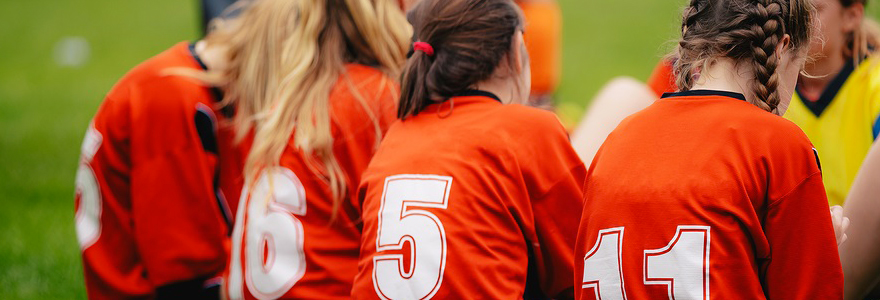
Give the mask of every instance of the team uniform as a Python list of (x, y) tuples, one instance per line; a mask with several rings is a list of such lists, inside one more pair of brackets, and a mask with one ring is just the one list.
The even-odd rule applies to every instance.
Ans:
[[(850, 60), (826, 88), (816, 101), (807, 100), (799, 91), (795, 94), (784, 117), (798, 125), (806, 134), (818, 150), (823, 169), (823, 179), (830, 205), (842, 205), (869, 149), (880, 133), (880, 67), (875, 58), (871, 58), (862, 62), (857, 69)], [(648, 82), (651, 89), (658, 93), (674, 92), (676, 89), (670, 62), (663, 60), (658, 65)]]
[(626, 119), (608, 138), (596, 156), (586, 180), (584, 206), (576, 247), (576, 286), (578, 299), (724, 299), (842, 299), (843, 279), (834, 233), (815, 153), (807, 137), (793, 123), (747, 103), (741, 94), (700, 90), (667, 95), (644, 110)]
[(851, 61), (836, 76), (816, 101), (807, 100), (800, 92), (796, 93), (784, 117), (799, 125), (816, 147), (822, 162), (823, 177), (829, 201), (833, 205), (842, 205), (869, 149), (880, 133), (880, 124), (877, 119), (880, 115), (880, 68), (875, 57), (864, 61), (856, 69)]
[(554, 93), (559, 83), (561, 72), (561, 49), (562, 15), (560, 7), (555, 0), (547, 1), (540, 1), (529, 0), (525, 1), (517, 1), (522, 10), (527, 26), (524, 36), (525, 45), (529, 54), (531, 65), (531, 95), (549, 95)]
[(421, 299), (425, 298), (452, 299), (472, 298), (511, 299), (541, 295), (553, 298), (572, 298), (573, 248), (585, 168), (570, 145), (565, 130), (552, 113), (519, 105), (503, 105), (494, 95), (480, 91), (469, 91), (442, 103), (431, 105), (417, 115), (392, 125), (363, 177), (359, 193), (362, 203), (363, 232), (358, 272), (352, 294), (354, 299)]
[(219, 100), (216, 91), (188, 78), (165, 74), (172, 68), (205, 69), (187, 42), (183, 42), (139, 65), (123, 77), (108, 94), (89, 127), (83, 143), (80, 163), (76, 178), (76, 231), (82, 251), (85, 280), (89, 299), (148, 298), (169, 293), (177, 295), (220, 282), (210, 281), (224, 270), (228, 252), (232, 213), (226, 200), (237, 200), (241, 189), (241, 154), (233, 144), (231, 128), (218, 125), (226, 116), (215, 108)]
[[(333, 150), (346, 179), (349, 188), (333, 220), (334, 207), (330, 188), (319, 168), (318, 175), (308, 166), (318, 164), (318, 158), (298, 150), (292, 140), (280, 159), (280, 166), (264, 173), (239, 204), (240, 213), (235, 225), (232, 256), (229, 266), (227, 293), (231, 299), (276, 298), (315, 299), (348, 299), (356, 272), (360, 237), (359, 215), (355, 197), (360, 176), (378, 146), (377, 127), (383, 133), (394, 119), (398, 89), (393, 80), (374, 68), (351, 64), (329, 95), (334, 143)], [(268, 195), (270, 180), (275, 195)]]

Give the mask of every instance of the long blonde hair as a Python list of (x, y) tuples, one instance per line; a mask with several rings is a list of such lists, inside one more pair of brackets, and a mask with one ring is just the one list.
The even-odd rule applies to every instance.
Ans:
[(344, 173), (334, 155), (329, 96), (333, 87), (344, 73), (346, 63), (357, 63), (375, 66), (389, 76), (396, 76), (402, 67), (410, 43), (411, 29), (395, 0), (255, 0), (235, 19), (225, 24), (221, 23), (205, 38), (206, 44), (227, 47), (228, 65), (219, 71), (203, 73), (197, 77), (211, 84), (223, 87), (225, 94), (222, 105), (234, 106), (236, 112), (234, 120), (239, 141), (253, 132), (254, 141), (245, 163), (245, 181), (252, 185), (264, 169), (278, 165), (282, 154), (292, 139), (294, 147), (306, 154), (306, 159), (317, 158), (319, 162), (308, 162), (314, 173), (322, 176), (329, 185), (334, 199), (334, 218), (347, 186)]

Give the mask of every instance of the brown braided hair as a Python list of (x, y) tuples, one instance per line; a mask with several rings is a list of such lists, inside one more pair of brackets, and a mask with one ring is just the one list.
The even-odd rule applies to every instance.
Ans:
[(689, 90), (693, 87), (697, 71), (704, 68), (714, 59), (724, 57), (731, 58), (738, 64), (746, 64), (751, 67), (755, 76), (752, 90), (756, 99), (749, 102), (767, 111), (776, 113), (780, 99), (778, 91), (779, 79), (777, 69), (779, 62), (775, 54), (776, 47), (787, 33), (791, 39), (791, 50), (802, 52), (807, 49), (812, 32), (813, 7), (809, 0), (691, 0), (690, 4), (685, 10), (682, 22), (682, 37), (678, 44), (675, 65), (676, 83), (683, 92)]

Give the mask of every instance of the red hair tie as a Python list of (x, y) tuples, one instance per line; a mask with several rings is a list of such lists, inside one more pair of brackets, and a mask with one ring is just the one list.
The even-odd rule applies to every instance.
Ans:
[(415, 42), (414, 45), (414, 50), (417, 51), (421, 51), (428, 55), (428, 56), (432, 56), (434, 55), (434, 51), (433, 47), (429, 44), (425, 42)]

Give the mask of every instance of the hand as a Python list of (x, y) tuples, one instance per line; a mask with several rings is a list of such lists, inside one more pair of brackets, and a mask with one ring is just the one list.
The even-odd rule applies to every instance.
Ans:
[(843, 215), (843, 208), (838, 205), (830, 208), (830, 212), (832, 217), (832, 221), (835, 232), (836, 237), (838, 246), (847, 240), (846, 231), (850, 223), (850, 219)]

